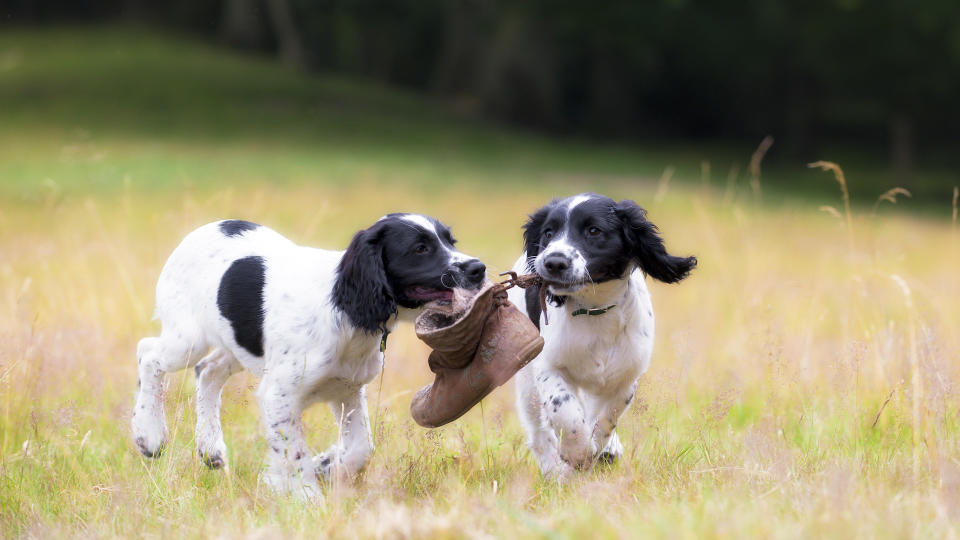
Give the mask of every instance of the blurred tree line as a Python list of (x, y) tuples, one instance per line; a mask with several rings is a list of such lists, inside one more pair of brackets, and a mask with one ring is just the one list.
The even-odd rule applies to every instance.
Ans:
[(3, 21), (28, 24), (70, 19), (134, 18), (207, 35), (239, 48), (271, 54), (298, 68), (344, 72), (417, 89), (471, 112), (545, 130), (594, 136), (759, 137), (776, 134), (779, 148), (799, 157), (810, 157), (823, 137), (886, 146), (895, 166), (909, 168), (918, 146), (947, 147), (954, 143), (960, 110), (960, 0), (618, 0), (592, 3), (544, 0), (170, 0), (160, 3), (147, 0), (15, 0), (3, 8)]

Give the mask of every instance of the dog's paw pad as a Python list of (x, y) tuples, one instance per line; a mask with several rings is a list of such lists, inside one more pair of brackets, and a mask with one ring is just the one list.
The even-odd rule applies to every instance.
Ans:
[(162, 442), (153, 449), (148, 446), (144, 437), (138, 437), (134, 440), (137, 446), (142, 455), (149, 458), (160, 458), (165, 446)]
[(606, 465), (611, 465), (615, 463), (619, 458), (619, 454), (615, 454), (607, 451), (603, 451), (597, 458), (598, 463)]
[(321, 454), (314, 457), (313, 461), (315, 472), (319, 478), (328, 479), (330, 475), (333, 464), (333, 460), (329, 455)]
[(576, 470), (588, 470), (592, 465), (592, 458), (595, 454), (595, 446), (588, 441), (578, 441), (574, 438), (570, 438), (565, 440), (561, 443), (560, 456), (562, 460)]
[(210, 469), (222, 469), (225, 465), (225, 461), (223, 457), (220, 453), (211, 454), (207, 454), (202, 452), (198, 452), (199, 455), (205, 466)]

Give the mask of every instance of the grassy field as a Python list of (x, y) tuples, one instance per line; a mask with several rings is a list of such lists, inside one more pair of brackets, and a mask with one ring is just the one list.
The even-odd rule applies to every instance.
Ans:
[[(757, 202), (744, 171), (752, 148), (606, 147), (501, 130), (396, 92), (331, 77), (307, 77), (186, 40), (121, 27), (0, 33), (0, 537), (133, 536), (532, 537), (956, 537), (960, 518), (960, 337), (958, 223), (948, 194), (910, 213), (893, 212), (912, 202), (874, 204), (884, 187), (871, 192), (863, 176), (884, 173), (861, 164), (847, 169), (855, 191), (849, 220), (832, 173), (803, 168), (769, 168), (760, 180), (763, 202)], [(160, 330), (151, 319), (155, 281), (167, 255), (187, 231), (216, 218), (239, 217), (265, 223), (300, 243), (342, 249), (354, 231), (392, 210), (429, 212), (452, 226), (463, 250), (483, 258), (493, 272), (508, 269), (518, 254), (523, 217), (551, 197), (589, 190), (639, 201), (661, 228), (671, 250), (698, 255), (701, 266), (688, 281), (672, 286), (650, 283), (658, 322), (652, 369), (641, 379), (641, 396), (617, 429), (628, 451), (620, 463), (583, 474), (565, 485), (541, 481), (512, 407), (512, 384), (500, 389), (462, 419), (439, 430), (422, 430), (408, 416), (411, 393), (430, 380), (425, 349), (407, 326), (391, 337), (384, 373), (368, 392), (377, 451), (357, 484), (328, 486), (322, 506), (274, 497), (257, 479), (265, 450), (250, 375), (234, 376), (224, 391), (224, 430), (231, 464), (226, 471), (207, 471), (193, 452), (193, 373), (168, 376), (167, 405), (172, 442), (161, 460), (144, 460), (130, 443), (129, 422), (136, 383), (135, 342)], [(337, 436), (331, 415), (319, 406), (307, 414), (311, 446), (322, 450)], [(944, 175), (932, 172), (924, 182), (941, 187)], [(731, 182), (726, 172), (735, 158), (742, 164)], [(795, 182), (817, 187), (797, 192)]]

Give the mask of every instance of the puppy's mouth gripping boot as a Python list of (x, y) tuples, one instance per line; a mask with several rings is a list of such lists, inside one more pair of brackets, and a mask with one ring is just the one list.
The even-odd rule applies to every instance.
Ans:
[(519, 279), (515, 277), (501, 284), (488, 283), (472, 298), (456, 302), (450, 307), (427, 308), (415, 321), (416, 335), (434, 350), (428, 358), (429, 367), (436, 377), (433, 383), (419, 390), (411, 402), (411, 415), (422, 427), (435, 428), (456, 420), (496, 388), (506, 382), (518, 371), (540, 353), (544, 344), (538, 330), (528, 317), (508, 301), (506, 290), (513, 285), (525, 286), (524, 275)]

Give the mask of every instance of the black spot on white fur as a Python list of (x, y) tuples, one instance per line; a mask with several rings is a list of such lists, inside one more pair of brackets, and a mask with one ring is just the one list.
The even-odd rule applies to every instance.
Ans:
[(244, 232), (254, 230), (261, 225), (252, 222), (241, 220), (225, 220), (220, 223), (219, 228), (224, 235), (230, 237), (239, 236)]
[(264, 356), (263, 333), (264, 314), (263, 299), (263, 292), (265, 281), (265, 266), (263, 257), (251, 256), (235, 260), (222, 277), (217, 296), (217, 304), (221, 315), (229, 321), (234, 332), (234, 338), (239, 345), (255, 356)]

